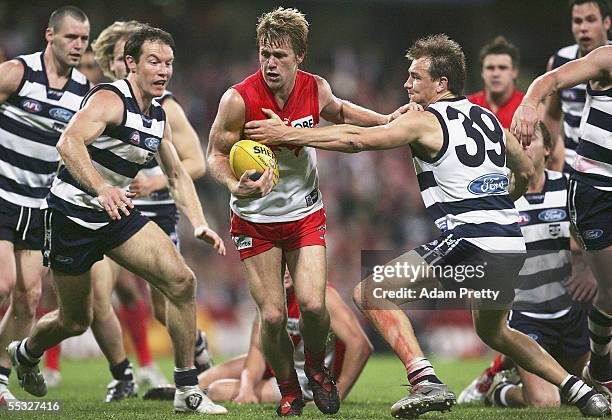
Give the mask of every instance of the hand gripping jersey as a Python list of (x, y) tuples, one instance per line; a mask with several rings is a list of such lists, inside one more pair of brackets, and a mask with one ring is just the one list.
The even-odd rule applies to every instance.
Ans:
[[(262, 198), (243, 198), (231, 197), (230, 207), (239, 217), (248, 221), (258, 223), (284, 222), (298, 220), (322, 208), (323, 204), (319, 186), (315, 149), (308, 147), (301, 147), (280, 145), (271, 147), (278, 157), (280, 176), (279, 182), (270, 194)], [(245, 122), (268, 118), (262, 113), (261, 108), (272, 109), (288, 126), (307, 128), (316, 126), (319, 122), (318, 86), (315, 79), (311, 74), (301, 71), (297, 72), (295, 85), (283, 109), (279, 108), (269, 88), (264, 80), (260, 70), (233, 87), (242, 95), (246, 107)]]
[[(142, 214), (150, 218), (163, 217), (173, 217), (178, 219), (178, 210), (168, 188), (153, 192), (150, 196), (136, 198), (131, 201)], [(164, 174), (156, 159), (154, 157), (141, 171), (142, 174), (148, 177), (156, 176)], [(161, 106), (165, 100), (173, 97), (172, 92), (166, 90), (162, 96), (155, 99)]]
[(444, 139), (443, 147), (434, 159), (418, 157), (413, 148), (413, 158), (419, 184), (427, 213), (442, 232), (450, 231), (486, 251), (525, 252), (525, 244), (518, 224), (519, 216), (508, 193), (510, 171), (506, 166), (506, 137), (499, 122), (491, 112), (471, 103), (464, 96), (447, 100), (441, 100), (429, 106), (427, 110), (436, 116), (442, 128)]
[(612, 191), (612, 87), (604, 91), (594, 91), (589, 84), (587, 90), (587, 96), (580, 126), (580, 140), (576, 150), (576, 157), (572, 166), (574, 170), (571, 178), (603, 191)]
[(85, 76), (76, 69), (72, 69), (70, 77), (62, 89), (54, 89), (50, 87), (45, 70), (43, 51), (17, 57), (24, 67), (24, 74), (18, 89), (0, 107), (0, 198), (19, 206), (34, 208), (40, 208), (48, 192), (59, 165), (59, 155), (55, 147), (64, 128), (78, 109), (83, 98), (90, 89), (90, 85)]
[[(104, 89), (113, 91), (122, 99), (124, 106), (124, 115), (122, 123), (117, 126), (107, 126), (102, 135), (87, 147), (94, 167), (105, 179), (110, 184), (119, 188), (126, 189), (138, 172), (151, 161), (160, 144), (165, 129), (165, 114), (161, 106), (154, 99), (149, 109), (149, 115), (142, 114), (127, 78), (110, 84), (105, 83), (95, 86), (83, 100), (83, 105), (97, 91)], [(50, 194), (47, 199), (48, 207), (61, 212), (75, 223), (90, 229), (98, 229), (108, 224), (111, 220), (104, 209), (97, 200), (94, 192), (88, 191), (74, 179), (66, 167), (62, 167), (53, 183)]]
[(523, 311), (523, 315), (549, 319), (558, 318), (568, 313), (573, 302), (565, 287), (563, 282), (571, 273), (570, 224), (567, 206), (567, 179), (563, 173), (546, 170), (546, 177), (543, 191), (538, 193), (527, 193), (515, 202), (517, 209), (520, 213), (520, 227), (525, 239), (528, 256), (519, 274), (519, 288), (517, 289), (513, 309)]

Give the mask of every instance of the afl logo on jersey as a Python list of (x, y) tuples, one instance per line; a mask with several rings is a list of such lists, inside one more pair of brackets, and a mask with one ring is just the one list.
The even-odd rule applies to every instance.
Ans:
[(129, 138), (129, 139), (132, 144), (136, 145), (140, 144), (140, 135), (138, 131), (133, 131)]
[(565, 219), (567, 215), (565, 211), (561, 209), (548, 209), (541, 211), (538, 215), (538, 219), (544, 222), (553, 222), (560, 221)]
[(42, 111), (43, 107), (41, 103), (35, 100), (29, 99), (24, 99), (21, 104), (22, 108), (31, 113), (38, 113)]
[(154, 151), (157, 151), (159, 147), (160, 143), (160, 139), (152, 137), (151, 137), (144, 139), (144, 143), (147, 148)]
[(471, 181), (468, 186), (468, 190), (475, 195), (482, 195), (503, 194), (507, 193), (509, 181), (505, 175), (497, 174), (488, 174), (479, 177)]
[(65, 122), (69, 122), (72, 117), (74, 113), (68, 110), (61, 108), (53, 108), (49, 110), (49, 115), (54, 119)]
[(519, 212), (519, 225), (524, 225), (530, 222), (531, 219), (528, 213), (523, 212)]

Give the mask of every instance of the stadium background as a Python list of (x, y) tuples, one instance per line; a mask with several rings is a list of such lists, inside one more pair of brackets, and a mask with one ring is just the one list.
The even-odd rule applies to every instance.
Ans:
[[(564, 0), (514, 1), (472, 0), (329, 0), (286, 2), (254, 1), (197, 1), (173, 0), (132, 1), (73, 1), (87, 13), (91, 22), (91, 40), (112, 21), (134, 19), (164, 28), (173, 34), (177, 43), (175, 72), (170, 86), (199, 134), (204, 150), (220, 97), (225, 90), (257, 69), (257, 52), (254, 39), (256, 19), (262, 13), (279, 5), (296, 7), (306, 14), (311, 26), (308, 55), (302, 69), (321, 75), (329, 81), (336, 95), (384, 113), (391, 112), (408, 99), (403, 86), (408, 71), (404, 52), (416, 38), (431, 33), (445, 32), (463, 46), (467, 58), (468, 76), (465, 94), (481, 89), (478, 53), (482, 45), (497, 35), (504, 35), (522, 50), (518, 88), (525, 89), (533, 78), (544, 71), (548, 58), (559, 47), (573, 43), (568, 10)], [(360, 251), (368, 249), (409, 249), (436, 236), (436, 230), (425, 215), (408, 149), (393, 151), (347, 155), (325, 152), (318, 154), (322, 190), (328, 217), (329, 279), (347, 299), (360, 276)], [(241, 273), (239, 261), (228, 234), (228, 193), (207, 175), (196, 183), (209, 221), (224, 236), (229, 252), (225, 258), (214, 256), (210, 248), (191, 239), (189, 226), (181, 225), (182, 252), (199, 279), (200, 324), (208, 331), (213, 351), (218, 354), (231, 355), (246, 350), (254, 308)], [(33, 2), (0, 1), (0, 60), (44, 48), (44, 31), (50, 11), (67, 3), (55, 1)], [(469, 327), (469, 317), (464, 313), (414, 311), (415, 328), (426, 349), (442, 356), (472, 356), (482, 353), (482, 346)], [(168, 354), (170, 348), (166, 333), (152, 322), (150, 340), (154, 351)], [(81, 340), (70, 346), (84, 354), (96, 347), (90, 341)], [(370, 334), (378, 351), (386, 350), (374, 334)]]

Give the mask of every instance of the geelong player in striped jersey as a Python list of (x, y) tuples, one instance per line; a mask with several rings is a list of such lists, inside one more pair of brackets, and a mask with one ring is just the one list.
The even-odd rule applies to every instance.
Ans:
[(82, 10), (69, 5), (56, 10), (51, 14), (45, 34), (47, 45), (44, 51), (18, 57), (0, 65), (0, 303), (10, 295), (10, 305), (0, 325), (0, 402), (16, 398), (8, 391), (8, 377), (10, 373), (10, 360), (5, 348), (10, 341), (25, 336), (30, 330), (40, 295), (41, 280), (45, 271), (42, 266), (43, 224), (43, 212), (40, 208), (49, 190), (60, 160), (55, 147), (64, 128), (79, 108), (81, 101), (91, 86), (85, 76), (75, 69), (88, 45), (90, 27), (89, 20)]
[(23, 388), (34, 395), (43, 396), (46, 392), (46, 386), (37, 366), (43, 352), (68, 337), (82, 334), (92, 322), (91, 267), (106, 254), (125, 267), (140, 275), (167, 296), (167, 327), (173, 343), (175, 364), (174, 377), (177, 388), (174, 403), (175, 411), (205, 414), (224, 414), (228, 410), (211, 402), (197, 387), (197, 375), (193, 354), (196, 338), (195, 278), (169, 238), (158, 226), (135, 209), (127, 188), (138, 172), (155, 156), (167, 175), (170, 188), (178, 206), (194, 226), (194, 236), (212, 244), (219, 254), (225, 254), (224, 242), (207, 224), (192, 181), (178, 159), (172, 141), (170, 125), (166, 123), (165, 112), (154, 99), (162, 94), (172, 75), (174, 41), (169, 33), (144, 25), (128, 37), (125, 48), (125, 59), (129, 72), (128, 78), (109, 84), (98, 84), (84, 100), (82, 107), (62, 136), (57, 147), (66, 166), (60, 169), (47, 200), (44, 258), (52, 270), (60, 307), (39, 320), (28, 338), (10, 343), (8, 351)]
[[(582, 303), (592, 301), (597, 289), (593, 278), (575, 273), (576, 277), (570, 278), (572, 267), (570, 255), (570, 223), (567, 205), (567, 177), (562, 173), (544, 169), (553, 145), (551, 137), (545, 125), (540, 122), (527, 153), (534, 164), (536, 174), (530, 179), (528, 191), (514, 203), (520, 214), (520, 226), (525, 239), (528, 257), (519, 275), (519, 285), (509, 318), (510, 327), (527, 334), (535, 340), (569, 372), (580, 375), (590, 355), (587, 321), (587, 311)], [(515, 385), (507, 371), (514, 364), (500, 354), (491, 365), (460, 394), (458, 403), (468, 403), (482, 401), (486, 396), (491, 405), (507, 407), (557, 407), (561, 404), (558, 391), (552, 384), (520, 368), (518, 372), (522, 386)]]
[[(414, 292), (430, 289), (442, 283), (445, 288), (495, 289), (500, 293), (498, 302), (485, 301), (473, 311), (475, 329), (484, 342), (494, 349), (508, 355), (522, 368), (543, 378), (560, 388), (563, 396), (586, 415), (599, 416), (611, 413), (609, 403), (576, 376), (569, 374), (529, 336), (508, 327), (506, 320), (508, 312), (504, 307), (512, 302), (517, 277), (525, 257), (525, 243), (518, 224), (519, 216), (512, 202), (523, 194), (534, 169), (517, 140), (504, 132), (494, 115), (461, 96), (465, 79), (465, 58), (460, 46), (445, 35), (433, 35), (416, 41), (407, 54), (411, 61), (406, 87), (412, 100), (428, 112), (409, 111), (384, 126), (364, 128), (345, 124), (299, 131), (287, 126), (269, 110), (264, 111), (271, 119), (246, 123), (246, 137), (268, 143), (280, 142), (346, 152), (388, 149), (410, 145), (426, 210), (443, 233), (439, 239), (416, 249), (383, 266), (392, 269), (397, 265), (415, 268), (411, 277), (393, 274), (384, 279), (386, 290), (398, 290), (409, 285)], [(410, 394), (394, 404), (391, 410), (394, 416), (409, 418), (431, 410), (446, 411), (455, 401), (455, 396), (440, 380), (420, 349), (408, 318), (398, 305), (410, 300), (410, 294), (402, 299), (384, 298), (374, 301), (370, 276), (355, 288), (354, 298), (362, 310), (404, 363), (411, 386)], [(454, 275), (453, 267), (481, 269), (485, 274), (469, 278)], [(444, 275), (435, 267), (443, 267), (450, 275)], [(509, 184), (510, 169), (515, 181)], [(432, 270), (441, 274), (434, 277), (429, 274)]]
[(511, 129), (523, 143), (530, 143), (538, 117), (535, 108), (539, 102), (554, 91), (574, 85), (582, 81), (587, 81), (587, 96), (580, 126), (580, 137), (569, 185), (568, 202), (571, 222), (598, 284), (598, 292), (589, 315), (589, 329), (591, 340), (591, 357), (589, 365), (584, 371), (583, 377), (601, 391), (612, 397), (612, 365), (610, 361), (610, 342), (612, 338), (612, 238), (612, 143), (612, 46), (604, 46), (594, 50), (584, 57), (570, 62), (537, 78), (531, 85), (521, 105), (515, 113)]

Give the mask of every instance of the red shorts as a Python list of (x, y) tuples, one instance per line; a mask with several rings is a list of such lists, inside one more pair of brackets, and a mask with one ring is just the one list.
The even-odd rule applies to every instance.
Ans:
[(230, 233), (242, 260), (262, 253), (276, 246), (280, 247), (286, 253), (303, 247), (317, 245), (325, 246), (326, 219), (325, 210), (321, 209), (301, 219), (287, 222), (265, 223), (254, 223), (242, 219), (233, 212), (230, 213)]

